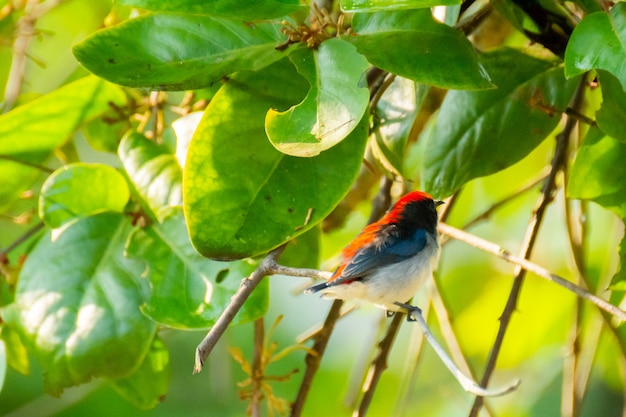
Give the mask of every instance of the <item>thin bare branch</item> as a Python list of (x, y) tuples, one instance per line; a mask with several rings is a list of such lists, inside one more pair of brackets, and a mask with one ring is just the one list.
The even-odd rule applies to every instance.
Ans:
[(507, 250), (494, 243), (485, 240), (467, 232), (455, 228), (444, 223), (440, 223), (439, 228), (440, 232), (484, 251), (493, 254), (506, 261), (547, 280), (557, 284), (574, 293), (578, 296), (591, 302), (603, 310), (621, 320), (626, 320), (626, 312), (611, 304), (605, 300), (591, 293), (571, 282), (526, 259), (513, 255)]
[(247, 278), (243, 279), (240, 287), (236, 294), (232, 297), (230, 303), (222, 313), (214, 325), (199, 345), (196, 350), (194, 374), (201, 371), (206, 359), (228, 326), (232, 321), (244, 303), (253, 291), (266, 275), (271, 275), (277, 264), (277, 261), (287, 245), (283, 245), (269, 253), (256, 270)]
[(45, 226), (43, 222), (38, 222), (28, 230), (14, 241), (7, 247), (0, 252), (0, 258), (7, 256), (9, 253), (26, 241), (36, 234)]
[(517, 389), (521, 382), (518, 380), (507, 386), (495, 389), (486, 389), (470, 378), (465, 375), (455, 364), (450, 358), (445, 351), (439, 344), (430, 330), (419, 308), (407, 304), (396, 302), (395, 304), (406, 309), (410, 321), (417, 321), (421, 327), (424, 336), (440, 359), (461, 385), (467, 392), (480, 396), (501, 396), (511, 392)]

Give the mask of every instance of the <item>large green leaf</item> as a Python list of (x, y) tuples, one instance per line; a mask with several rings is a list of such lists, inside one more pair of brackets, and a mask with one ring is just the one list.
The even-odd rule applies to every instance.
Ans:
[[(181, 329), (204, 329), (213, 326), (239, 288), (242, 279), (250, 275), (257, 265), (250, 261), (221, 262), (209, 260), (199, 255), (192, 246), (189, 239), (183, 216), (181, 214), (170, 218), (162, 224), (155, 224), (146, 228), (136, 230), (130, 238), (127, 250), (128, 256), (138, 259), (146, 264), (146, 275), (152, 286), (152, 292), (150, 298), (142, 308), (143, 312), (153, 320), (169, 327)], [(268, 285), (262, 285), (256, 289), (238, 314), (234, 322), (240, 323), (254, 320), (264, 315), (268, 305)]]
[(265, 19), (274, 18), (284, 16), (298, 10), (303, 9), (298, 0), (210, 0), (201, 1), (193, 0), (116, 0), (116, 3), (128, 5), (155, 11), (162, 11), (193, 14), (203, 14), (226, 18), (246, 20)]
[(182, 206), (182, 170), (176, 157), (167, 146), (155, 142), (136, 132), (132, 131), (122, 139), (118, 151), (122, 163), (143, 208), (156, 220), (162, 221), (173, 212), (174, 208)]
[(94, 74), (121, 85), (171, 90), (196, 89), (206, 87), (234, 72), (246, 69), (258, 70), (285, 56), (274, 48), (286, 39), (280, 32), (280, 24), (260, 23), (250, 25), (240, 22), (204, 16), (175, 14), (148, 14), (95, 33), (74, 47), (74, 54), (81, 64)]
[(542, 142), (558, 123), (560, 118), (551, 112), (565, 110), (576, 88), (578, 80), (565, 80), (561, 67), (556, 63), (537, 59), (511, 49), (506, 49), (487, 54), (483, 57), (484, 64), (498, 86), (496, 90), (470, 92), (466, 91), (450, 91), (446, 96), (429, 135), (424, 157), (427, 162), (423, 168), (423, 187), (440, 198), (450, 195), (469, 180), (494, 173), (507, 167), (520, 160)]
[(599, 71), (600, 75), (599, 77), (602, 91), (602, 105), (596, 114), (596, 120), (599, 127), (607, 134), (626, 143), (626, 129), (623, 128), (626, 124), (626, 93), (618, 80), (608, 72), (603, 71)]
[(137, 368), (148, 351), (157, 326), (140, 312), (139, 307), (147, 295), (147, 282), (140, 279), (139, 265), (125, 258), (123, 254), (125, 241), (132, 227), (129, 221), (120, 214), (104, 213), (78, 220), (53, 240), (50, 233), (44, 236), (27, 258), (19, 278), (14, 303), (2, 310), (2, 318), (10, 326), (17, 330), (31, 353), (38, 359), (44, 370), (46, 391), (54, 395), (60, 394), (64, 388), (86, 382), (95, 377), (119, 378), (127, 376)]
[(592, 200), (606, 208), (611, 210), (618, 214), (622, 219), (626, 218), (626, 183), (621, 179), (626, 178), (626, 144), (606, 135), (598, 129), (591, 128), (577, 154), (571, 173), (567, 191), (568, 197), (572, 198)]
[(16, 108), (0, 116), (0, 190), (0, 207), (12, 200), (12, 196), (28, 189), (41, 171), (33, 167), (15, 161), (23, 161), (28, 164), (40, 165), (44, 164), (51, 151), (60, 146), (71, 137), (72, 133), (84, 123), (97, 117), (109, 110), (109, 102), (122, 107), (126, 101), (126, 97), (120, 88), (93, 77), (85, 77), (50, 93)]
[(117, 392), (137, 407), (141, 409), (151, 409), (158, 405), (165, 397), (168, 391), (171, 376), (170, 355), (167, 347), (159, 337), (155, 336), (149, 351), (139, 367), (133, 374), (127, 377), (113, 381), (113, 386)]
[(43, 184), (39, 199), (39, 216), (50, 228), (57, 228), (67, 221), (105, 211), (122, 212), (129, 198), (130, 194), (126, 180), (118, 171), (109, 166), (102, 164), (75, 163), (63, 166), (54, 172)]
[(380, 10), (388, 11), (398, 9), (405, 9), (428, 8), (441, 5), (452, 5), (462, 3), (462, 0), (341, 0), (340, 4), (343, 11), (362, 12)]
[(265, 116), (269, 108), (283, 110), (302, 100), (307, 90), (307, 84), (297, 73), (290, 61), (283, 60), (259, 72), (246, 72), (235, 75), (218, 93), (210, 103), (190, 145), (184, 175), (184, 207), (191, 239), (196, 249), (205, 256), (218, 259), (236, 259), (260, 254), (272, 249), (311, 228), (329, 214), (348, 191), (360, 167), (367, 135), (367, 118), (341, 143), (314, 158), (301, 158), (285, 155), (274, 148), (267, 139), (264, 129)]
[(291, 53), (290, 58), (300, 73), (310, 84), (310, 91), (301, 103), (283, 112), (270, 109), (265, 121), (267, 135), (274, 146), (282, 152), (289, 155), (307, 157), (314, 156), (334, 146), (342, 140), (357, 126), (369, 104), (369, 91), (363, 83), (363, 76), (369, 65), (366, 59), (355, 50), (354, 46), (340, 39), (332, 39), (322, 43), (318, 49), (301, 48)]
[(471, 44), (461, 32), (434, 20), (429, 10), (403, 10), (391, 12), (364, 13), (355, 15), (353, 21), (353, 28), (357, 35), (343, 36), (344, 39), (354, 44), (359, 52), (366, 56), (370, 63), (390, 72), (419, 82), (444, 88), (459, 89), (484, 89), (493, 87), (488, 74), (480, 63), (478, 55)]
[(626, 59), (626, 3), (619, 2), (611, 9), (610, 13), (600, 12), (595, 12), (585, 17), (575, 28), (567, 45), (565, 56), (565, 73), (567, 77), (572, 77), (593, 69), (602, 69), (610, 72), (621, 81), (622, 87), (626, 87), (626, 67), (624, 63)]
[(15, 108), (7, 113), (0, 115), (0, 154), (17, 156), (24, 154), (44, 151), (48, 152), (63, 144), (78, 127), (85, 122), (93, 119), (108, 110), (111, 102), (119, 106), (123, 106), (126, 100), (124, 93), (120, 88), (105, 82), (95, 77), (85, 77), (69, 84), (24, 105)]

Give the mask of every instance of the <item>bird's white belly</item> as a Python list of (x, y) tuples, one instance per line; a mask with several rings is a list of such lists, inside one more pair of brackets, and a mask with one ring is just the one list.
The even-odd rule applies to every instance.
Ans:
[(403, 310), (393, 303), (398, 302), (403, 303), (411, 299), (420, 287), (432, 276), (432, 272), (438, 257), (439, 247), (435, 242), (430, 242), (418, 255), (400, 262), (377, 268), (374, 272), (366, 276), (361, 280), (329, 287), (322, 291), (325, 298), (350, 299), (358, 299), (367, 301), (389, 311), (400, 311)]

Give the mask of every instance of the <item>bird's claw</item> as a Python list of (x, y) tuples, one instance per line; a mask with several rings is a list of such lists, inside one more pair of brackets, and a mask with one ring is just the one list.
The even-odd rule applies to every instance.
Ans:
[(395, 314), (395, 312), (390, 310), (386, 310), (386, 317), (389, 318), (393, 317)]
[(415, 314), (422, 314), (422, 310), (419, 307), (410, 305), (405, 303), (395, 302), (394, 303), (394, 304), (406, 310), (407, 312), (407, 321), (412, 322), (416, 322), (416, 318), (412, 315)]

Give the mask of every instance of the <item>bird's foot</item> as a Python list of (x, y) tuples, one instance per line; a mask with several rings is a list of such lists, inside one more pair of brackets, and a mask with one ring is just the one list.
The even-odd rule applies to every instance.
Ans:
[(414, 314), (420, 314), (421, 316), (422, 312), (419, 307), (410, 305), (405, 303), (395, 302), (394, 304), (406, 310), (407, 314), (407, 321), (412, 322), (416, 321), (417, 320), (414, 316)]

